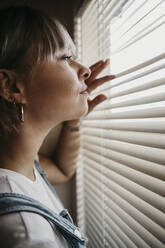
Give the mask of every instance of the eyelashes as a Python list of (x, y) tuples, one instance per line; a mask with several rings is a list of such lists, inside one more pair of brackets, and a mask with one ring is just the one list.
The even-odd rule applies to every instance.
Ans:
[(62, 59), (66, 61), (72, 58), (72, 55), (68, 56), (63, 56)]
[(61, 58), (62, 62), (63, 60), (64, 62), (69, 64), (70, 62), (74, 61), (79, 63), (78, 58), (75, 54), (68, 55), (64, 54)]

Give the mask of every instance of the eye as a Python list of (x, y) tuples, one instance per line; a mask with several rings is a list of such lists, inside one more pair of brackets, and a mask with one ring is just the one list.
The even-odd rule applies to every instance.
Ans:
[(72, 58), (72, 55), (68, 56), (65, 55), (61, 58), (66, 61)]

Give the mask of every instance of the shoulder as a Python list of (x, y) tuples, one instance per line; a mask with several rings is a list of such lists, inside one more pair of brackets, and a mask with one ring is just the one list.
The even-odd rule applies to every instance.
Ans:
[(15, 214), (9, 214), (2, 216), (0, 216), (0, 243), (1, 247), (6, 248), (49, 248), (47, 247), (52, 248), (57, 247), (55, 242), (51, 240), (41, 236), (38, 238), (30, 237), (25, 227), (22, 222), (21, 217), (18, 213)]
[[(9, 236), (14, 238), (13, 239), (17, 238), (22, 238), (28, 237), (31, 239), (38, 239), (42, 237), (46, 239), (54, 240), (54, 234), (53, 229), (51, 225), (45, 218), (40, 215), (35, 213), (22, 211), (22, 212), (13, 213), (1, 215), (0, 218), (0, 239), (5, 236), (5, 237)], [(1, 244), (1, 239), (0, 242)]]
[[(53, 230), (49, 222), (41, 216), (37, 214), (33, 213), (25, 212), (17, 212), (19, 213), (15, 213), (5, 214), (0, 216), (0, 241), (1, 247), (6, 248), (21, 248), (25, 247), (44, 248), (48, 247), (51, 248), (51, 243), (53, 243), (55, 248), (56, 242), (54, 235)], [(47, 244), (50, 243), (49, 245)]]
[[(54, 232), (53, 228), (49, 222), (42, 216), (38, 214), (30, 212), (21, 211), (21, 212), (0, 215), (0, 247), (7, 248), (15, 248), (14, 244), (18, 245), (21, 244), (21, 246), (17, 246), (22, 248), (25, 247), (34, 247), (27, 244), (31, 245), (35, 244), (34, 248), (35, 247), (41, 248), (44, 247), (49, 247), (51, 248), (51, 245), (43, 246), (38, 245), (38, 242), (42, 240), (42, 244), (47, 244), (47, 240), (48, 241), (54, 242), (54, 247), (59, 247), (56, 243), (58, 238), (56, 234)], [(0, 177), (0, 193), (5, 193), (3, 192), (12, 193), (13, 191), (12, 182), (9, 177), (1, 174)], [(26, 246), (22, 245), (22, 242), (26, 242)], [(36, 246), (37, 243), (38, 246)]]
[(13, 213), (11, 214), (5, 214), (0, 216), (0, 243), (4, 248), (7, 247), (11, 247), (19, 240), (27, 237), (27, 234), (26, 229), (23, 223), (20, 213)]
[[(24, 234), (26, 230), (26, 234), (31, 238), (45, 237), (45, 238), (49, 237), (54, 238), (52, 226), (50, 224), (44, 217), (36, 213), (24, 211), (21, 211), (21, 212), (6, 214), (0, 216), (0, 229), (6, 233), (10, 234), (14, 234), (15, 232), (20, 233), (24, 232)], [(20, 193), (22, 194), (24, 192), (18, 192), (14, 190), (13, 185), (14, 183), (10, 176), (6, 175), (0, 175), (0, 193)], [(1, 234), (1, 230), (0, 232), (0, 236)], [(20, 234), (24, 236), (26, 235)]]

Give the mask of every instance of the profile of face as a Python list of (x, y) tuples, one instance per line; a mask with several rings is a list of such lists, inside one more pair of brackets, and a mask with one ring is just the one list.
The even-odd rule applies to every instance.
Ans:
[[(69, 34), (63, 25), (55, 18), (50, 17), (40, 11), (32, 9), (28, 7), (13, 7), (1, 13), (6, 17), (8, 23), (4, 26), (13, 27), (6, 30), (4, 41), (2, 47), (7, 49), (2, 54), (9, 54), (6, 58), (6, 63), (2, 62), (2, 67), (8, 65), (9, 69), (13, 65), (18, 63), (18, 61), (20, 54), (27, 54), (26, 59), (23, 58), (23, 63), (19, 61), (19, 65), (23, 64), (22, 68), (26, 67), (33, 71), (32, 76), (27, 75), (25, 80), (26, 74), (19, 68), (18, 78), (21, 79), (17, 86), (21, 87), (14, 92), (14, 98), (18, 104), (23, 104), (24, 112), (24, 125), (38, 126), (41, 128), (52, 128), (57, 124), (67, 120), (71, 120), (78, 119), (86, 115), (88, 111), (88, 94), (84, 94), (80, 93), (86, 88), (85, 81), (90, 75), (90, 69), (79, 63), (74, 58), (75, 50), (75, 46)], [(34, 59), (34, 62), (32, 66), (30, 64)], [(1, 14), (2, 23), (4, 19)], [(7, 61), (8, 57), (13, 59)], [(18, 44), (18, 46), (13, 46), (13, 44)], [(18, 32), (14, 32), (16, 28)], [(19, 76), (23, 73), (23, 77)], [(12, 89), (16, 89), (15, 85)], [(22, 95), (19, 94), (20, 91)]]
[(63, 49), (57, 55), (53, 57), (48, 61), (44, 62), (42, 65), (38, 65), (35, 70), (33, 78), (25, 87), (26, 100), (25, 111), (25, 120), (26, 118), (26, 113), (31, 118), (40, 122), (41, 123), (50, 123), (50, 125), (54, 125), (55, 121), (61, 122), (63, 121), (77, 119), (86, 115), (88, 111), (88, 94), (83, 94), (81, 93), (86, 86), (84, 81), (90, 76), (90, 69), (86, 67), (79, 63), (71, 57), (67, 50)]

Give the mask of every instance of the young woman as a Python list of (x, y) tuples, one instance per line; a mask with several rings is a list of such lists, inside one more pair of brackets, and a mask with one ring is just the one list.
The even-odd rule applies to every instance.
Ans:
[[(113, 74), (97, 79), (98, 74), (108, 65), (109, 61), (101, 61), (88, 68), (77, 62), (74, 58), (74, 45), (68, 33), (59, 21), (41, 12), (28, 7), (12, 7), (0, 10), (0, 125), (0, 246), (4, 248), (17, 247), (85, 247), (86, 241), (72, 221), (71, 217), (60, 201), (49, 181), (55, 183), (66, 181), (76, 171), (69, 158), (70, 151), (78, 148), (77, 138), (80, 134), (77, 126), (81, 118), (85, 117), (97, 105), (105, 99), (104, 95), (99, 95), (91, 101), (88, 97), (90, 92), (103, 83), (114, 78)], [(66, 124), (61, 138), (64, 142), (59, 142), (58, 158), (48, 158), (39, 154), (40, 165), (35, 158), (43, 141), (51, 129), (62, 122)], [(65, 142), (67, 146), (61, 147)], [(54, 162), (58, 160), (58, 166)], [(46, 179), (45, 172), (48, 174)]]

